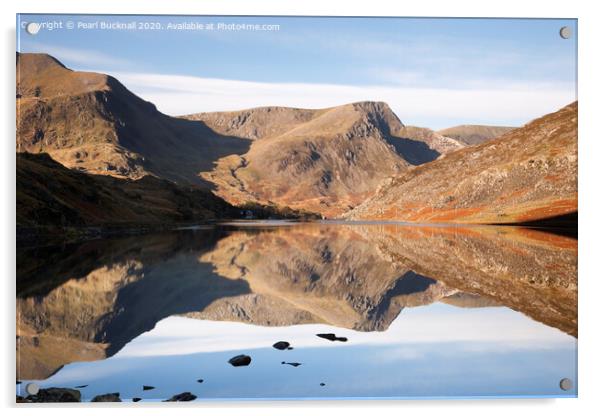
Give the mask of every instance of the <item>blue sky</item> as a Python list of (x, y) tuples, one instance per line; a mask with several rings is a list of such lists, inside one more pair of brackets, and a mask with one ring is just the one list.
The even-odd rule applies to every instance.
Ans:
[[(18, 50), (25, 52), (48, 52), (73, 69), (100, 71), (114, 75), (133, 91), (156, 104), (160, 110), (175, 115), (202, 111), (229, 110), (265, 105), (287, 105), (301, 107), (323, 107), (361, 100), (387, 101), (405, 124), (442, 128), (456, 124), (476, 123), (518, 125), (563, 106), (576, 99), (576, 20), (351, 18), (108, 16), (22, 15), (21, 22), (62, 22), (63, 29), (41, 30), (34, 37), (19, 29)], [(261, 31), (239, 30), (166, 30), (167, 24), (184, 22), (209, 23), (242, 23), (279, 25), (279, 30)], [(160, 23), (161, 30), (135, 30), (65, 29), (67, 21), (86, 22)], [(561, 39), (558, 32), (561, 26), (570, 26), (574, 35), (570, 40)]]

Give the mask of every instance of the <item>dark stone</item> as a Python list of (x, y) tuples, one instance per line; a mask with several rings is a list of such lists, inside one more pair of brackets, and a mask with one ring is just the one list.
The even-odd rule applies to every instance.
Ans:
[(133, 402), (138, 402), (142, 400), (142, 399), (138, 397), (135, 397), (133, 398), (132, 399)]
[(199, 383), (203, 383), (204, 380), (202, 379), (198, 379), (197, 382)]
[(75, 386), (76, 389), (79, 389), (87, 387), (89, 385), (82, 385), (78, 386)]
[(155, 387), (153, 386), (143, 385), (143, 389), (144, 391), (149, 390), (155, 389)]
[(27, 396), (25, 400), (29, 402), (40, 403), (67, 402), (81, 402), (81, 394), (78, 390), (67, 388), (49, 388), (47, 389), (40, 389), (38, 393), (34, 395)]
[(168, 402), (179, 402), (192, 401), (196, 399), (197, 397), (196, 395), (192, 394), (189, 392), (185, 392), (173, 396), (169, 399), (163, 401)]
[(293, 347), (288, 347), (287, 350), (293, 350)]
[(120, 398), (120, 393), (116, 392), (118, 393), (109, 393), (95, 396), (91, 401), (94, 402), (123, 402)]
[(297, 367), (303, 364), (296, 362), (286, 362), (282, 361), (281, 364), (285, 365), (283, 364), (289, 365), (295, 367)]
[(280, 341), (273, 344), (273, 346), (274, 348), (280, 350), (284, 350), (289, 348), (290, 347), (290, 343), (285, 341)]
[(345, 337), (338, 337), (333, 333), (325, 333), (321, 334), (316, 334), (318, 337), (332, 341), (348, 342), (346, 341), (349, 340)]
[(232, 358), (228, 361), (231, 365), (235, 367), (242, 366), (248, 366), (251, 362), (251, 357), (247, 355), (242, 354)]
[(320, 385), (321, 386), (325, 386), (325, 383), (321, 382)]

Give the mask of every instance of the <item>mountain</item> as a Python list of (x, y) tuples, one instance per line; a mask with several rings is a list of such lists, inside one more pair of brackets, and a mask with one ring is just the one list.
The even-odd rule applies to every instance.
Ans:
[(232, 135), (252, 141), (249, 151), (241, 155), (230, 155), (219, 160), (212, 172), (202, 174), (203, 178), (215, 185), (217, 194), (234, 205), (250, 202), (271, 203), (318, 213), (328, 217), (338, 216), (370, 196), (384, 179), (407, 170), (411, 166), (434, 160), (442, 154), (464, 146), (457, 142), (426, 129), (405, 126), (384, 102), (360, 102), (330, 108), (315, 110), (275, 107), (260, 108), (235, 112), (203, 113), (186, 116), (187, 120), (199, 120), (221, 135)]
[[(174, 182), (183, 186), (197, 185), (209, 189), (229, 203), (253, 208), (268, 205), (271, 211), (295, 210), (303, 214), (356, 219), (398, 219), (412, 221), (511, 222), (532, 221), (576, 211), (576, 104), (481, 144), (466, 146), (499, 133), (505, 128), (489, 126), (462, 126), (437, 132), (424, 128), (404, 125), (388, 106), (381, 102), (360, 102), (316, 110), (276, 107), (266, 107), (230, 112), (202, 113), (176, 118), (160, 113), (154, 105), (139, 98), (112, 77), (102, 74), (72, 71), (47, 54), (17, 54), (17, 152), (46, 153), (64, 166), (90, 174), (110, 176), (131, 180), (149, 176)], [(168, 222), (183, 216), (172, 211), (168, 212)], [(157, 221), (164, 206), (153, 214)], [(74, 212), (63, 213), (75, 220)], [(152, 180), (147, 178), (144, 183), (147, 189)], [(207, 218), (193, 213), (187, 217)], [(88, 183), (79, 176), (78, 184)], [(172, 188), (172, 194), (184, 188)]]
[(377, 193), (346, 215), (347, 219), (396, 220), (416, 222), (512, 223), (532, 221), (577, 213), (577, 101), (558, 111), (535, 120), (520, 128), (515, 129), (494, 140), (461, 149), (431, 162), (413, 168), (390, 179), (380, 187)]
[(266, 107), (231, 112), (201, 113), (176, 118), (163, 114), (152, 104), (136, 96), (113, 77), (103, 74), (70, 70), (53, 57), (45, 54), (23, 54), (17, 53), (17, 148), (19, 152), (46, 153), (64, 166), (92, 174), (137, 179), (149, 175), (179, 183), (213, 188), (218, 195), (233, 204), (248, 203), (286, 207), (331, 217), (340, 215), (369, 197), (384, 179), (464, 146), (459, 142), (427, 129), (404, 125), (384, 102), (362, 102), (317, 110), (277, 107)]
[(27, 227), (91, 226), (146, 225), (162, 225), (236, 216), (239, 211), (207, 190), (194, 187), (185, 187), (151, 176), (146, 176), (138, 180), (121, 179), (100, 175), (92, 175), (66, 168), (45, 154), (16, 153), (16, 220), (18, 228)]
[(94, 174), (109, 175), (124, 178), (138, 179), (148, 174), (181, 183), (204, 184), (198, 174), (202, 171), (210, 171), (215, 160), (227, 155), (245, 153), (250, 141), (221, 135), (213, 131), (203, 123), (168, 116), (159, 112), (154, 105), (141, 99), (132, 93), (113, 77), (97, 73), (73, 71), (67, 68), (56, 59), (46, 54), (17, 53), (17, 152), (46, 153), (65, 166)]
[(498, 137), (516, 128), (514, 127), (479, 125), (460, 125), (458, 126), (452, 127), (437, 131), (437, 133), (449, 138), (456, 140), (466, 145), (472, 145), (479, 144)]

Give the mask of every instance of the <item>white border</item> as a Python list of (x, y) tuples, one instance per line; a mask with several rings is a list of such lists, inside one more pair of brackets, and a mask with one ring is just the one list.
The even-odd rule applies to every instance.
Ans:
[[(3, 404), (9, 408), (9, 414), (22, 411), (47, 415), (81, 413), (82, 407), (67, 409), (53, 406), (34, 408), (14, 408), (14, 357), (15, 303), (14, 200), (15, 196), (14, 177), (15, 110), (14, 95), (15, 13), (20, 12), (40, 13), (199, 14), (250, 15), (257, 14), (280, 15), (364, 15), (470, 17), (558, 17), (579, 19), (579, 171), (580, 207), (579, 300), (580, 313), (579, 320), (579, 399), (535, 400), (487, 400), (398, 402), (380, 401), (284, 402), (242, 402), (188, 406), (180, 406), (178, 410), (184, 413), (237, 414), (261, 415), (278, 414), (296, 415), (337, 413), (364, 414), (375, 411), (385, 414), (424, 412), (428, 414), (443, 413), (447, 415), (503, 415), (514, 414), (577, 415), (594, 413), (602, 407), (599, 402), (600, 357), (602, 350), (600, 343), (600, 273), (599, 268), (600, 244), (597, 238), (600, 228), (600, 170), (602, 151), (600, 128), (600, 75), (602, 71), (600, 59), (601, 22), (593, 1), (551, 1), (499, 0), (495, 2), (462, 0), (446, 1), (422, 0), (408, 3), (379, 0), (360, 1), (344, 0), (305, 0), (301, 1), (251, 0), (212, 1), (196, 0), (93, 0), (78, 2), (66, 0), (20, 0), (0, 3), (3, 34), (2, 51), (2, 93), (1, 110), (3, 133), (1, 152), (3, 173), (1, 265), (5, 268), (1, 278), (3, 282), (2, 347), (3, 355), (1, 385)], [(85, 406), (91, 414), (99, 414), (128, 412), (133, 415), (166, 414), (165, 408), (138, 405), (123, 409)]]

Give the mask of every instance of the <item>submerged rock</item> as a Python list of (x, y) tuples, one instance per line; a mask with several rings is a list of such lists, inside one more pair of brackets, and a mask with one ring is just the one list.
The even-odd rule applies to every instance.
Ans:
[(204, 380), (202, 379), (198, 379), (197, 382), (199, 383), (203, 383)]
[(192, 401), (196, 399), (197, 397), (196, 395), (192, 394), (189, 392), (185, 392), (173, 396), (169, 399), (163, 401), (168, 402), (173, 402), (188, 401)]
[(282, 361), (281, 364), (286, 365), (284, 364), (289, 365), (295, 367), (297, 367), (301, 365), (302, 365), (302, 363), (294, 362), (288, 362)]
[(78, 385), (80, 386), (75, 386), (76, 389), (81, 389), (86, 387), (89, 385)]
[(133, 402), (138, 402), (142, 400), (142, 399), (138, 397), (135, 397), (133, 398), (132, 399)]
[(143, 384), (143, 389), (144, 391), (149, 390), (155, 389), (155, 387), (154, 386), (144, 385)]
[(280, 350), (285, 350), (289, 348), (290, 347), (290, 343), (285, 341), (279, 341), (274, 344), (273, 345), (274, 348)]
[(326, 384), (322, 382), (321, 381), (320, 386), (325, 386)]
[(251, 357), (247, 355), (242, 354), (237, 356), (233, 357), (228, 361), (231, 365), (235, 367), (242, 366), (248, 366), (251, 362)]
[(95, 396), (91, 401), (94, 402), (119, 402), (123, 401), (120, 398), (120, 393), (116, 392), (117, 393), (109, 393)]
[(78, 390), (67, 388), (48, 388), (46, 389), (40, 389), (36, 395), (32, 395), (28, 396), (24, 399), (26, 402), (39, 403), (67, 402), (81, 402), (81, 394)]
[(316, 334), (318, 337), (332, 341), (348, 342), (346, 341), (349, 340), (345, 337), (338, 337), (333, 333), (324, 333), (320, 334)]

